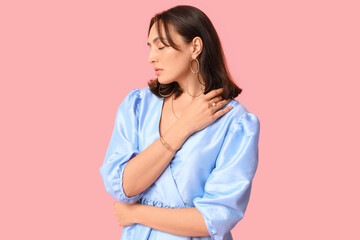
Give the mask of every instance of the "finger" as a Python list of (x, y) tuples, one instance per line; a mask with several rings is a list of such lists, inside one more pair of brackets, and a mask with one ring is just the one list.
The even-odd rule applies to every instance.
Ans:
[(218, 109), (219, 104), (221, 103), (222, 97), (216, 97), (214, 98), (213, 98), (209, 101), (207, 101), (209, 108), (212, 108), (214, 111)]
[(217, 102), (215, 106), (211, 106), (213, 109), (215, 113), (218, 109), (219, 109), (223, 107), (225, 105), (231, 101), (231, 99), (227, 99), (223, 100), (219, 102)]
[[(220, 110), (214, 113), (214, 116), (216, 120), (219, 116), (220, 117), (231, 110), (233, 107), (234, 106), (229, 105), (231, 106), (227, 106), (227, 107)], [(222, 104), (222, 106), (226, 105), (226, 103), (224, 104)], [(226, 101), (225, 99), (224, 101)]]
[(211, 99), (211, 103), (214, 102), (217, 104), (218, 103), (221, 101), (222, 101), (222, 96), (219, 96)]
[(222, 116), (228, 112), (234, 107), (231, 106), (229, 106), (225, 108), (218, 111), (213, 115), (215, 119), (215, 120), (221, 116)]
[(205, 101), (206, 100), (210, 100), (216, 96), (222, 93), (223, 92), (223, 88), (218, 88), (220, 89), (216, 89), (211, 91), (206, 94), (204, 94)]

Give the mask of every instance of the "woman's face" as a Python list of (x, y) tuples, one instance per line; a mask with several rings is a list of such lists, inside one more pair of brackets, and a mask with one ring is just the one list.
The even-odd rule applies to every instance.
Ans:
[[(169, 24), (169, 33), (173, 41), (180, 47), (180, 51), (175, 49), (170, 46), (168, 47), (163, 44), (159, 39), (156, 28), (156, 24), (152, 25), (148, 38), (148, 44), (150, 51), (148, 62), (152, 64), (154, 68), (158, 68), (163, 70), (155, 72), (158, 77), (158, 81), (163, 84), (168, 84), (174, 81), (186, 81), (187, 78), (190, 72), (190, 62), (192, 58), (192, 49), (191, 44), (186, 44), (182, 39), (180, 35), (176, 32), (171, 24)], [(166, 38), (164, 27), (161, 25), (162, 29), (161, 33), (165, 43), (169, 43)]]

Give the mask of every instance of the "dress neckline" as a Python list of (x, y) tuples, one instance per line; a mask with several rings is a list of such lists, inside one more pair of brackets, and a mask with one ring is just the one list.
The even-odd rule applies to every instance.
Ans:
[(162, 111), (164, 106), (165, 98), (163, 97), (159, 97), (160, 99), (159, 104), (160, 104), (158, 116), (157, 123), (157, 133), (159, 139), (161, 137), (160, 130), (160, 124), (162, 115)]

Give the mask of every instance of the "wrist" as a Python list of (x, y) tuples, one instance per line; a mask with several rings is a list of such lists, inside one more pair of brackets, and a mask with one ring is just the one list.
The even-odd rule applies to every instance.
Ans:
[(188, 124), (180, 119), (181, 120), (177, 120), (174, 125), (176, 125), (178, 130), (179, 136), (181, 136), (185, 138), (186, 139), (191, 135), (192, 135), (193, 132), (189, 125), (190, 124)]
[(142, 224), (141, 217), (142, 207), (143, 209), (144, 205), (139, 203), (139, 204), (134, 205), (134, 207), (132, 217), (133, 217), (132, 222), (136, 224)]

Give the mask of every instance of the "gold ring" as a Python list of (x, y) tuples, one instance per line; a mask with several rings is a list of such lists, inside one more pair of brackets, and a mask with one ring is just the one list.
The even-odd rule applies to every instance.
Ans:
[(214, 108), (216, 105), (216, 104), (215, 100), (212, 99), (213, 102), (212, 105)]

